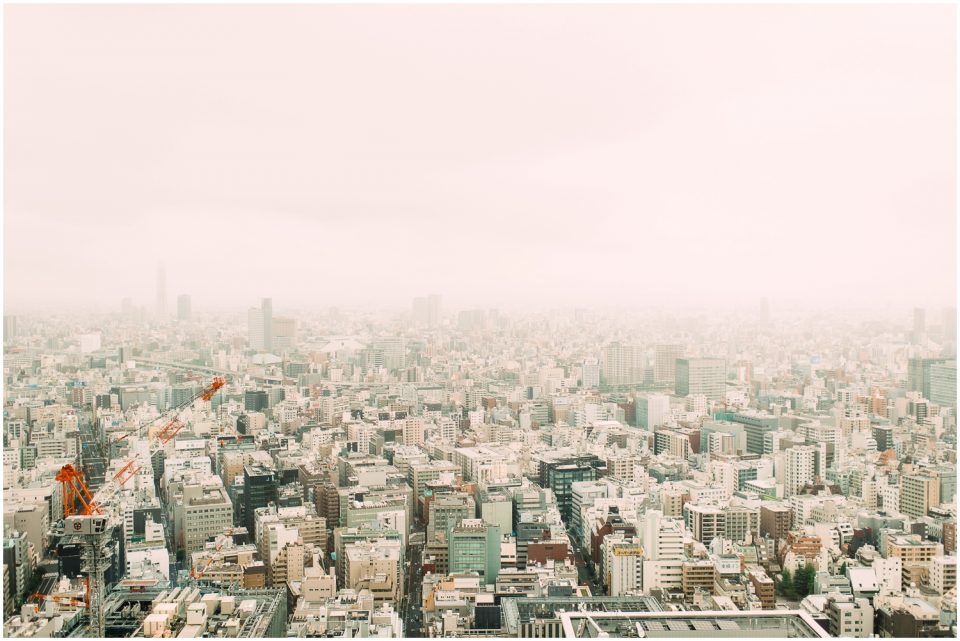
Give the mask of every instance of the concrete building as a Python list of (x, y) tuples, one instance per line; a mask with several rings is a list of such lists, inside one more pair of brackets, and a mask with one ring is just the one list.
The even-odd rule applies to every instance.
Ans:
[(675, 394), (680, 397), (702, 394), (710, 401), (722, 401), (726, 390), (726, 364), (723, 359), (713, 358), (683, 358), (676, 360), (676, 377)]

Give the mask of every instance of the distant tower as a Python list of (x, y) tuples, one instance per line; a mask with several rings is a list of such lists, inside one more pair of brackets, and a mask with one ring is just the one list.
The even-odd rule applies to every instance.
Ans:
[(166, 278), (165, 269), (162, 263), (158, 267), (157, 277), (156, 310), (158, 315), (165, 315), (166, 311)]
[(272, 299), (268, 298), (264, 298), (262, 301), (263, 330), (264, 344), (264, 348), (269, 351), (272, 350), (272, 338), (273, 332), (272, 321), (273, 317), (272, 312)]
[(768, 324), (770, 319), (769, 301), (765, 296), (761, 300), (759, 312), (759, 319), (760, 323), (764, 324)]
[(944, 309), (942, 313), (942, 330), (944, 340), (948, 343), (952, 343), (956, 342), (957, 336), (957, 311), (956, 307), (950, 307)]
[(10, 315), (5, 315), (3, 318), (3, 341), (6, 343), (12, 342), (17, 336), (17, 320), (16, 316)]
[(436, 328), (440, 326), (441, 306), (441, 296), (432, 293), (428, 298), (428, 307), (427, 311), (428, 315), (428, 327), (432, 328)]
[(186, 294), (178, 296), (177, 314), (178, 312), (178, 320), (183, 321), (188, 321), (191, 319), (192, 311), (192, 306), (191, 297)]
[(922, 308), (914, 308), (913, 335), (913, 343), (920, 343), (923, 339), (926, 330), (925, 321), (925, 310)]

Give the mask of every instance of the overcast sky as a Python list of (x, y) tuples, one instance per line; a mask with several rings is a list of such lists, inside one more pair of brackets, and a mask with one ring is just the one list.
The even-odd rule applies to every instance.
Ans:
[(4, 304), (10, 312), (95, 305), (118, 311), (122, 297), (153, 307), (158, 262), (166, 263), (168, 301), (189, 292), (196, 306), (248, 306), (271, 295), (275, 306), (408, 305), (411, 296), (440, 293), (449, 306), (543, 304), (643, 306), (755, 301), (940, 306), (956, 297), (955, 151), (956, 101), (955, 7), (935, 6), (446, 6), (12, 6), (4, 7), (5, 145)]

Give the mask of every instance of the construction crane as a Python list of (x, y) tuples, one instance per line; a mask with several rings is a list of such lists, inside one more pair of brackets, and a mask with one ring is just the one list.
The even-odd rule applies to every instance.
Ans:
[(197, 566), (193, 566), (191, 570), (191, 579), (199, 580), (216, 558), (216, 554), (223, 548), (223, 542), (217, 544), (215, 550), (199, 572), (197, 572)]
[[(158, 421), (173, 413), (146, 449), (139, 448), (103, 486), (92, 494), (87, 486), (83, 473), (71, 465), (65, 465), (55, 477), (63, 488), (64, 506), (64, 519), (57, 526), (52, 534), (82, 544), (82, 559), (86, 576), (86, 604), (89, 614), (91, 636), (104, 637), (103, 592), (105, 572), (110, 563), (111, 551), (108, 546), (113, 528), (121, 523), (118, 515), (107, 510), (111, 501), (148, 461), (158, 451), (171, 441), (184, 426), (178, 414), (198, 400), (209, 401), (216, 392), (227, 383), (224, 377), (215, 377), (211, 384), (188, 400), (164, 414)], [(143, 425), (137, 432), (142, 433)]]
[(63, 595), (48, 595), (39, 593), (35, 593), (30, 598), (42, 600), (51, 601), (60, 605), (66, 605), (78, 607), (86, 607), (86, 603), (84, 601)]

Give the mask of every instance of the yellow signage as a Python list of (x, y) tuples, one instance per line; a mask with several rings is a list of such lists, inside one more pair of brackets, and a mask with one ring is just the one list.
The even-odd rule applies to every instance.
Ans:
[(614, 548), (613, 552), (614, 556), (623, 557), (621, 556), (636, 557), (644, 556), (644, 552), (642, 548)]

